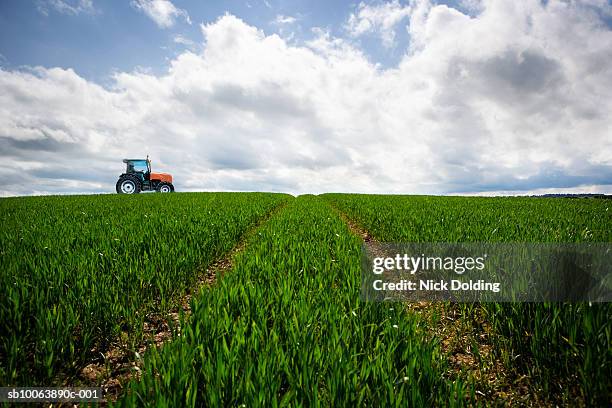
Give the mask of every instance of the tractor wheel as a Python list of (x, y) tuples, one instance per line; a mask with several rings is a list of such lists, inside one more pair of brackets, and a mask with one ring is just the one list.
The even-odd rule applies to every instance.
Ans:
[(135, 194), (141, 192), (141, 187), (139, 181), (138, 181), (131, 177), (124, 177), (119, 179), (116, 185), (116, 189), (117, 193), (122, 194)]
[(160, 183), (157, 187), (156, 191), (162, 193), (169, 193), (174, 191), (173, 187), (171, 184), (165, 183)]

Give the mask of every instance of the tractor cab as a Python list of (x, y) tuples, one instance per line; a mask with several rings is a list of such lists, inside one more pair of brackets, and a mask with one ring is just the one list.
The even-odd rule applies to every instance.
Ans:
[(131, 194), (138, 193), (142, 191), (174, 192), (173, 179), (171, 175), (166, 173), (153, 173), (151, 169), (151, 162), (148, 157), (145, 159), (122, 159), (126, 166), (125, 173), (121, 174), (116, 185), (116, 191), (120, 194)]
[(147, 159), (124, 159), (123, 162), (126, 163), (126, 172), (123, 174), (133, 174), (137, 176), (142, 182), (149, 179), (151, 171), (150, 161)]

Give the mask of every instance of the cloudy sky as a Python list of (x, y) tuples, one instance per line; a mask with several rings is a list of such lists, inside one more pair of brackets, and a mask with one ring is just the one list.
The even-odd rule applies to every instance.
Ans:
[(350, 192), (473, 194), (564, 192), (612, 192), (612, 4), (607, 0), (559, 1), (524, 0), (404, 1), (256, 0), (226, 1), (148, 0), (4, 0), (0, 6), (0, 195), (112, 192), (124, 158), (151, 156), (155, 170), (173, 173), (177, 191), (280, 191), (293, 193)]

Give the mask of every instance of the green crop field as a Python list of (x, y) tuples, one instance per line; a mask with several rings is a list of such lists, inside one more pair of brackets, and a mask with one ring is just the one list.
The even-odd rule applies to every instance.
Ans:
[(121, 403), (127, 406), (144, 403), (163, 406), (196, 405), (246, 406), (305, 405), (389, 406), (422, 405), (447, 401), (453, 393), (452, 385), (442, 380), (443, 363), (436, 348), (416, 319), (401, 308), (386, 304), (364, 303), (359, 300), (360, 278), (360, 243), (338, 216), (319, 197), (300, 196), (262, 228), (238, 259), (232, 272), (216, 286), (203, 291), (193, 305), (194, 312), (183, 336), (158, 353), (154, 353), (146, 363), (142, 381), (134, 384), (131, 395)]
[[(390, 196), (327, 194), (324, 198), (361, 225), (380, 241), (417, 242), (612, 242), (612, 203), (608, 200), (524, 198), (489, 198)], [(612, 308), (610, 304), (505, 303), (499, 304), (459, 305), (465, 321), (471, 321), (475, 315), (484, 316), (487, 324), (491, 326), (496, 348), (493, 358), (501, 359), (506, 367), (529, 377), (533, 387), (541, 388), (545, 394), (554, 393), (568, 400), (579, 395), (589, 404), (598, 405), (612, 400)]]
[(0, 300), (0, 383), (15, 385), (47, 384), (62, 374), (69, 375), (77, 367), (91, 358), (92, 350), (103, 350), (122, 330), (132, 333), (132, 341), (138, 340), (144, 316), (149, 310), (165, 310), (197, 277), (196, 269), (203, 268), (217, 257), (232, 248), (241, 235), (260, 218), (287, 199), (287, 195), (254, 194), (185, 194), (165, 196), (149, 195), (131, 197), (105, 196), (13, 198), (0, 200), (0, 213), (2, 228), (0, 234), (0, 285), (2, 289)]
[[(202, 286), (191, 300), (191, 314), (182, 317), (180, 333), (159, 348), (150, 347), (143, 359), (141, 377), (132, 379), (116, 403), (120, 406), (418, 406), (505, 403), (517, 400), (511, 394), (525, 394), (535, 404), (605, 405), (612, 400), (612, 309), (609, 304), (462, 304), (420, 305), (368, 302), (360, 298), (362, 240), (350, 230), (344, 217), (357, 223), (379, 241), (419, 242), (612, 242), (612, 205), (606, 200), (572, 199), (426, 197), (333, 194), (293, 197), (281, 194), (247, 193), (187, 193), (170, 195), (42, 197), (1, 199), (0, 278), (4, 294), (0, 300), (0, 385), (72, 385), (77, 372), (116, 338), (127, 332), (132, 348), (141, 340), (145, 314), (168, 311), (183, 293), (194, 286), (201, 271), (245, 238), (244, 248), (233, 257), (231, 268), (213, 284)], [(461, 337), (456, 343), (480, 358), (474, 371), (455, 369), (444, 333), (447, 316), (455, 316)], [(485, 336), (491, 349), (485, 356), (474, 337)], [(505, 378), (491, 384), (490, 376)]]

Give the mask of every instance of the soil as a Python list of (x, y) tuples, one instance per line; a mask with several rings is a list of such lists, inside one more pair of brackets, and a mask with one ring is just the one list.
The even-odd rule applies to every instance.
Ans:
[(105, 351), (95, 351), (100, 357), (80, 370), (78, 380), (83, 386), (102, 387), (105, 401), (115, 401), (123, 393), (130, 380), (139, 378), (143, 367), (143, 355), (152, 347), (160, 347), (175, 336), (180, 336), (181, 328), (181, 314), (183, 319), (187, 319), (191, 313), (190, 303), (192, 298), (198, 294), (201, 288), (215, 284), (217, 277), (221, 277), (232, 269), (234, 256), (243, 251), (250, 238), (255, 235), (257, 229), (287, 205), (285, 203), (278, 206), (249, 229), (235, 246), (221, 258), (217, 260), (200, 272), (197, 280), (189, 290), (182, 296), (173, 309), (166, 313), (149, 313), (146, 317), (143, 327), (143, 339), (134, 349), (130, 347), (128, 342), (129, 334), (125, 332)]
[[(468, 389), (465, 398), (466, 405), (555, 407), (559, 405), (533, 386), (530, 376), (505, 367), (500, 358), (497, 357), (492, 330), (488, 325), (481, 309), (476, 308), (470, 316), (463, 315), (457, 304), (445, 302), (406, 302), (403, 307), (414, 313), (419, 313), (426, 323), (426, 328), (431, 334), (432, 341), (439, 341), (441, 350), (448, 362), (448, 370), (443, 376), (449, 380), (460, 379), (475, 385), (473, 394)], [(381, 253), (380, 244), (369, 232), (338, 209), (331, 206), (345, 222), (352, 233), (362, 239), (366, 250), (371, 254)], [(521, 358), (529, 365), (529, 356), (511, 356), (516, 359)], [(577, 398), (575, 406), (585, 406)]]

